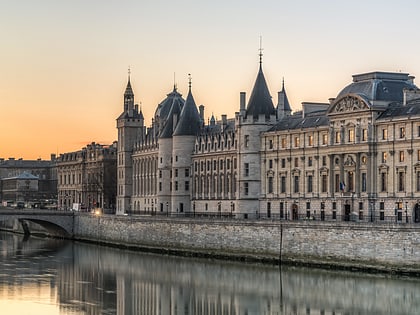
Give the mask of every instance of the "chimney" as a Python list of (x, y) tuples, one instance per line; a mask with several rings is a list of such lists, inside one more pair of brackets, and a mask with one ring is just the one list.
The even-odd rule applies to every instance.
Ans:
[(228, 115), (225, 114), (221, 115), (222, 123), (222, 132), (224, 131), (227, 125), (227, 116)]
[(199, 108), (199, 113), (201, 121), (204, 122), (204, 105), (200, 105)]
[(246, 92), (240, 92), (240, 112), (245, 112), (246, 96)]

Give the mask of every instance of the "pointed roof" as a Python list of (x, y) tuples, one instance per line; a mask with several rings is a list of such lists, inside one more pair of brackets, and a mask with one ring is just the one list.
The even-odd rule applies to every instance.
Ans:
[(262, 62), (260, 58), (260, 65), (258, 74), (253, 88), (252, 93), (247, 106), (246, 115), (252, 116), (256, 118), (260, 115), (264, 115), (267, 117), (271, 115), (275, 115), (275, 109), (268, 88), (262, 69)]
[(181, 95), (177, 90), (176, 85), (174, 85), (173, 90), (172, 92), (168, 93), (166, 98), (160, 103), (159, 104), (155, 112), (155, 119), (159, 119), (161, 123), (162, 122), (166, 120), (173, 105), (173, 103), (178, 103), (178, 104), (182, 110), (183, 104), (184, 106), (185, 101), (182, 97), (182, 93)]
[(283, 93), (284, 97), (284, 111), (288, 111), (291, 112), (292, 110), (286, 93), (284, 84), (284, 80), (283, 78), (282, 84), (282, 88), (281, 93)]
[(124, 96), (128, 96), (128, 95), (132, 96), (134, 95), (131, 85), (130, 78), (129, 76), (128, 81), (124, 95)]
[(180, 118), (173, 134), (173, 136), (193, 135), (197, 135), (200, 129), (200, 116), (195, 102), (191, 92), (191, 83), (190, 88), (183, 108), (181, 112)]
[(162, 131), (159, 136), (159, 138), (171, 138), (174, 130), (174, 117), (176, 114), (179, 118), (181, 111), (181, 107), (179, 102), (173, 102), (171, 106), (170, 110), (167, 116), (166, 117), (166, 121), (164, 122), (164, 126)]

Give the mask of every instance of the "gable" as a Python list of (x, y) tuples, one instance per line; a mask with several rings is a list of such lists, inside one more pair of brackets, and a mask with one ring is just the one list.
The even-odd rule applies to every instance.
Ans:
[(361, 96), (356, 94), (348, 94), (334, 101), (330, 107), (327, 113), (330, 114), (334, 114), (349, 113), (363, 111), (370, 110), (371, 106), (368, 100)]

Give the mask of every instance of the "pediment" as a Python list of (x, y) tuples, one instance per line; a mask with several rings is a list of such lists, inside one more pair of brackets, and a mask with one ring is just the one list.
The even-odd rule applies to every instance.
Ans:
[(359, 95), (355, 94), (347, 94), (340, 98), (334, 101), (334, 102), (331, 106), (328, 111), (329, 114), (336, 114), (356, 112), (368, 110), (371, 108), (369, 101), (363, 97)]

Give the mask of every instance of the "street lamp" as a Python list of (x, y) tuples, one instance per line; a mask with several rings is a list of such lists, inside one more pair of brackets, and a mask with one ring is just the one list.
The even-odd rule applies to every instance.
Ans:
[(232, 200), (230, 206), (231, 204), (231, 212), (230, 216), (232, 219), (233, 215), (233, 203)]
[(196, 208), (194, 207), (196, 207), (195, 202), (194, 200), (193, 205), (193, 217), (195, 217), (195, 212)]
[(406, 223), (408, 223), (408, 213), (407, 209), (408, 207), (408, 203), (406, 200), (405, 205), (406, 206), (405, 209), (406, 219)]
[(168, 217), (169, 213), (168, 209), (169, 205), (167, 201), (166, 204), (166, 213)]
[(286, 200), (285, 205), (285, 218), (287, 222), (288, 219), (288, 203)]

